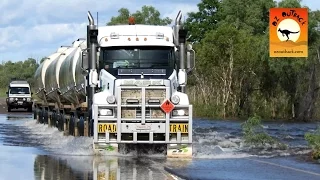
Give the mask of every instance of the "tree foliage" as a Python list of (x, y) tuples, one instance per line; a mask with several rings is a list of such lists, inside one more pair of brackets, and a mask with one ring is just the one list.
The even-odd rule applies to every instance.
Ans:
[(119, 15), (111, 18), (110, 22), (107, 23), (107, 25), (113, 25), (124, 24), (128, 24), (128, 20), (130, 16), (133, 16), (135, 19), (135, 23), (137, 24), (156, 25), (167, 25), (171, 23), (172, 21), (169, 17), (163, 18), (160, 17), (160, 12), (157, 10), (152, 6), (146, 6), (146, 5), (142, 7), (141, 11), (136, 11), (135, 13), (131, 14), (127, 8), (122, 8), (119, 10), (118, 11)]
[[(220, 117), (224, 118), (231, 117), (241, 117), (246, 118), (250, 117), (253, 113), (257, 113), (264, 118), (274, 118), (295, 119), (303, 121), (308, 121), (320, 116), (317, 104), (319, 100), (318, 92), (319, 86), (318, 80), (320, 75), (317, 69), (319, 69), (319, 31), (318, 27), (319, 19), (319, 11), (309, 11), (309, 58), (269, 58), (269, 9), (273, 7), (301, 7), (301, 1), (297, 0), (285, 0), (281, 1), (277, 4), (272, 0), (225, 0), (219, 1), (211, 0), (202, 0), (198, 5), (198, 12), (189, 13), (189, 17), (186, 24), (190, 32), (190, 36), (195, 38), (188, 38), (195, 44), (197, 55), (197, 62), (196, 69), (191, 78), (198, 83), (196, 86), (189, 86), (188, 90), (195, 107), (197, 115), (201, 116)], [(213, 7), (218, 10), (214, 12), (214, 25), (205, 26), (206, 23), (195, 20), (200, 18), (205, 19), (210, 16), (203, 12), (212, 12)], [(207, 29), (206, 33), (203, 33), (202, 29)]]
[(7, 87), (12, 79), (19, 79), (26, 80), (30, 83), (33, 84), (34, 82), (34, 74), (39, 65), (36, 60), (32, 58), (28, 58), (27, 60), (23, 61), (19, 61), (14, 63), (10, 61), (8, 61), (2, 64), (0, 64), (0, 88), (4, 89), (7, 88)]

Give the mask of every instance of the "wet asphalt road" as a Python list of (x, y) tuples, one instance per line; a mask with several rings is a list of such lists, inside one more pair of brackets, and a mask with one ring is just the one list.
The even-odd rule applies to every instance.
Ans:
[(303, 138), (304, 132), (314, 130), (317, 124), (289, 123), (266, 123), (265, 128), (271, 135), (290, 145), (289, 150), (282, 150), (269, 148), (259, 149), (252, 149), (242, 146), (240, 123), (232, 121), (216, 121), (200, 120), (194, 121), (194, 158), (190, 160), (169, 160), (161, 155), (149, 155), (139, 156), (135, 155), (95, 157), (92, 156), (91, 139), (82, 137), (63, 137), (61, 133), (55, 129), (49, 128), (44, 125), (36, 124), (32, 118), (32, 114), (24, 112), (14, 112), (7, 114), (0, 114), (0, 180), (55, 179), (140, 179), (210, 179), (251, 180), (262, 179), (271, 180), (276, 179), (293, 180), (320, 179), (320, 164), (306, 160), (306, 155), (309, 151)]

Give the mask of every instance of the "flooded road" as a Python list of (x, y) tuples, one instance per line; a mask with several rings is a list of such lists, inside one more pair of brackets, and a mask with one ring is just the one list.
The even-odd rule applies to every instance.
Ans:
[(138, 155), (134, 153), (125, 156), (120, 154), (101, 157), (94, 157), (91, 145), (93, 139), (86, 137), (65, 137), (56, 128), (50, 128), (46, 125), (38, 124), (33, 120), (32, 114), (22, 113), (0, 114), (0, 180), (39, 179), (64, 179), (68, 180), (79, 179), (161, 179), (240, 179), (248, 180), (253, 179), (320, 179), (320, 164), (305, 160), (306, 154), (310, 151), (304, 138), (304, 133), (314, 131), (318, 124), (292, 123), (264, 123), (264, 129), (272, 136), (289, 145), (288, 149), (284, 150), (271, 147), (255, 148), (244, 146), (241, 131), (241, 122), (229, 121), (194, 120), (194, 158), (190, 160), (166, 159), (162, 154), (148, 155)]

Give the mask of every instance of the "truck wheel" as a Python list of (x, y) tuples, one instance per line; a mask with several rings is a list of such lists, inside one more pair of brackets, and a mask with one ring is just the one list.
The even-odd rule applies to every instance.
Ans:
[(43, 107), (42, 112), (42, 123), (44, 124), (48, 124), (48, 116), (47, 112)]
[(75, 122), (74, 124), (75, 119), (74, 115), (71, 115), (70, 119), (69, 120), (69, 135), (70, 135), (74, 136), (74, 132)]
[(60, 130), (62, 131), (66, 130), (64, 128), (65, 121), (65, 118), (64, 113), (60, 113), (59, 124)]
[(11, 112), (11, 107), (9, 105), (7, 108), (8, 112)]
[(37, 118), (37, 108), (34, 108), (33, 115), (34, 113), (34, 120), (38, 119)]
[(78, 124), (78, 130), (79, 136), (84, 136), (84, 116), (80, 116)]
[(29, 112), (32, 112), (32, 106), (31, 106), (27, 108), (28, 113)]

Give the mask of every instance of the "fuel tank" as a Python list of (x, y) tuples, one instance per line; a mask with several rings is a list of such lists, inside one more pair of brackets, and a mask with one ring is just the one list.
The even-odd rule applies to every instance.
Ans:
[(59, 52), (59, 56), (53, 60), (47, 68), (45, 75), (45, 90), (48, 101), (53, 102), (60, 102), (59, 96), (57, 92), (59, 87), (58, 88), (59, 82), (58, 83), (59, 76), (59, 72), (61, 64), (70, 53), (69, 47), (60, 47), (57, 51), (58, 54)]
[(71, 47), (69, 48), (73, 50), (73, 53), (68, 56), (62, 63), (60, 68), (59, 77), (60, 86), (59, 89), (61, 93), (61, 96), (67, 101), (65, 102), (71, 103), (76, 107), (81, 103), (86, 101), (85, 82), (85, 75), (83, 74), (81, 58), (81, 53), (85, 48), (86, 50), (86, 40), (82, 39), (77, 39), (79, 40), (74, 41)]
[(51, 63), (58, 59), (61, 54), (60, 52), (56, 52), (46, 58), (40, 65), (37, 69), (34, 76), (35, 81), (34, 85), (34, 89), (35, 93), (37, 99), (44, 100), (48, 100), (46, 94), (46, 87), (45, 78), (47, 70)]
[(60, 104), (62, 103), (66, 103), (65, 99), (61, 96), (60, 95), (60, 88), (59, 77), (62, 63), (69, 57), (74, 55), (75, 49), (76, 48), (68, 47), (60, 47), (57, 52), (59, 52), (62, 54), (50, 64), (47, 70), (45, 78), (45, 87), (48, 98), (49, 99)]

